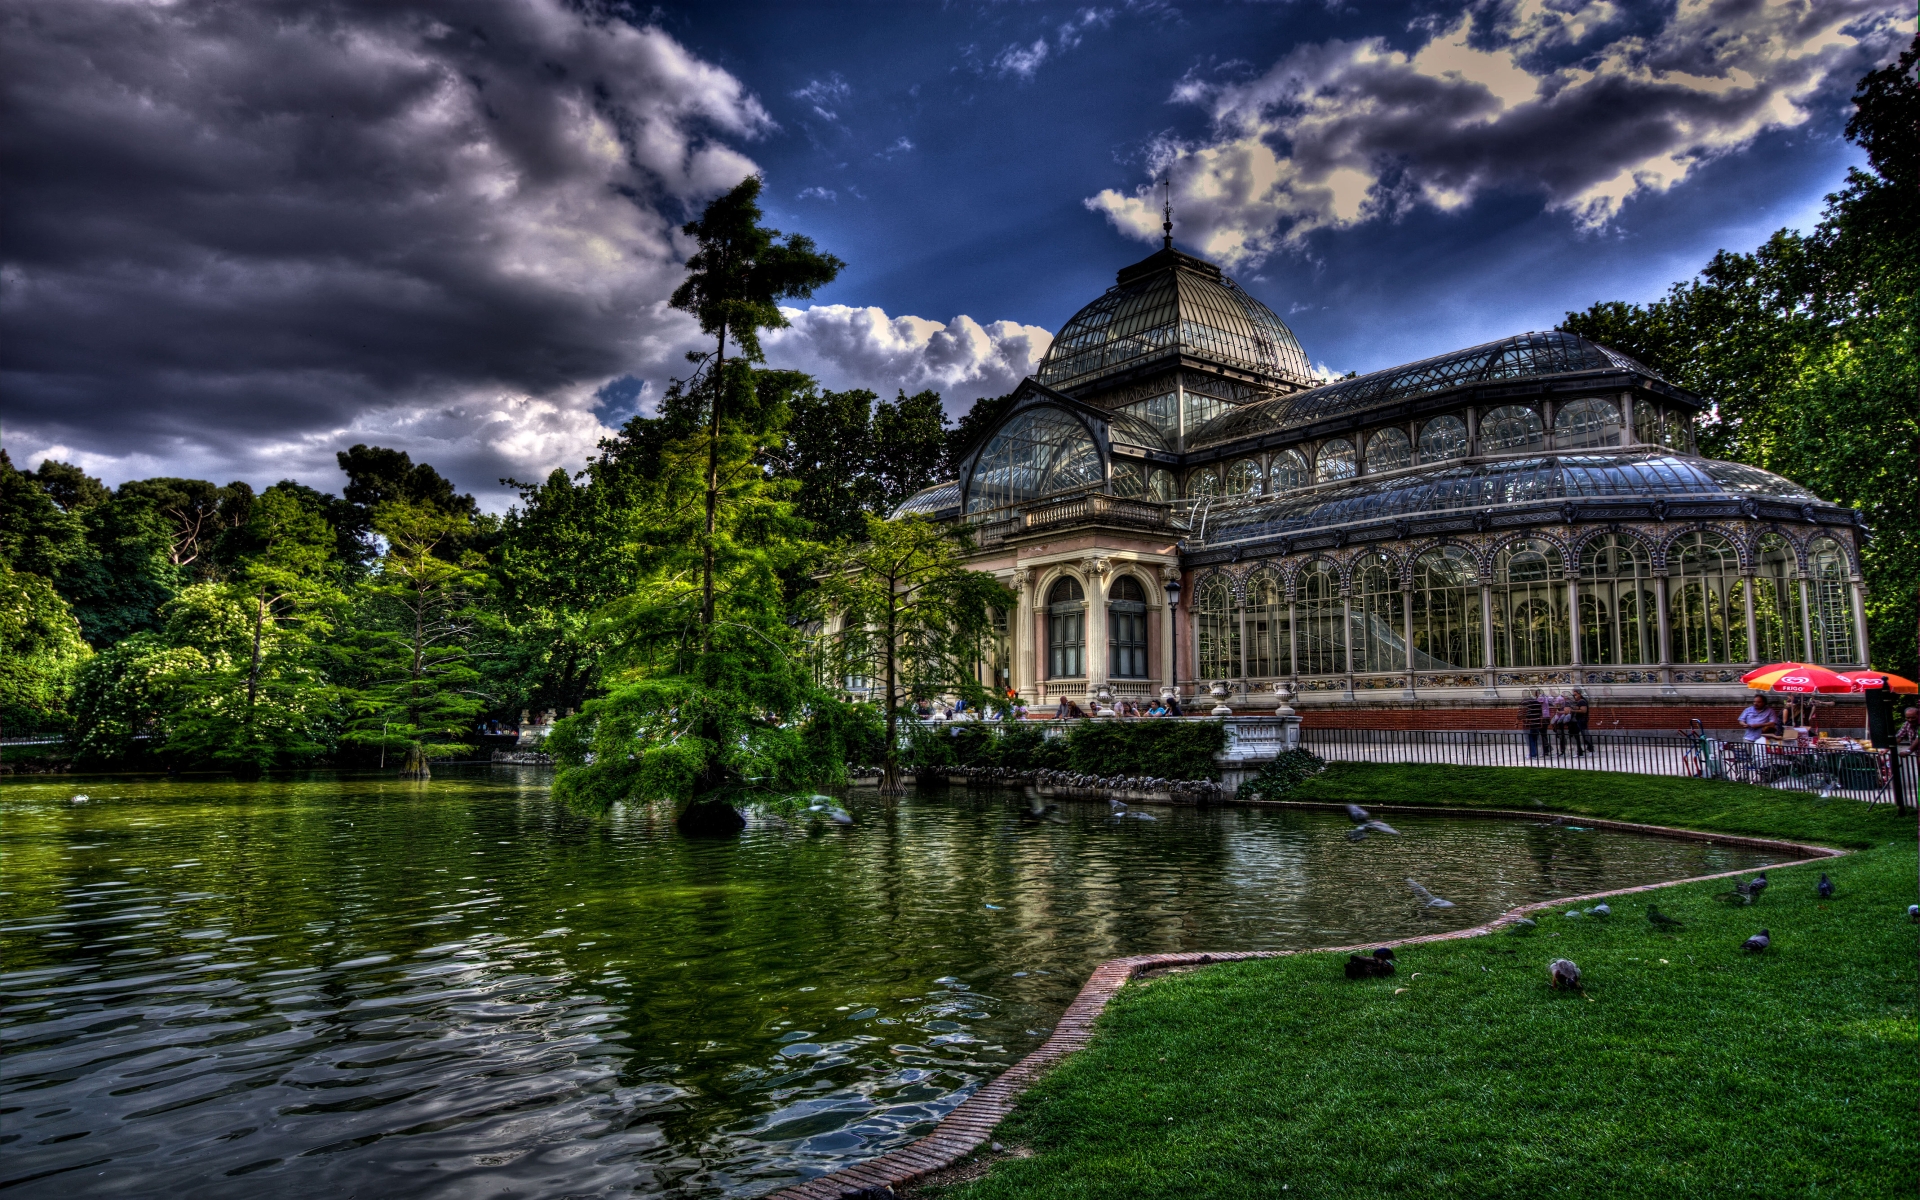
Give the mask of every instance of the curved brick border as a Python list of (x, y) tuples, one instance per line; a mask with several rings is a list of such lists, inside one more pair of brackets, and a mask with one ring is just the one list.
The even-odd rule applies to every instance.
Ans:
[[(1748, 874), (1746, 869), (1569, 897), (1561, 897), (1516, 907), (1487, 922), (1464, 929), (1384, 941), (1280, 951), (1180, 952), (1129, 956), (1105, 961), (1092, 972), (1043, 1045), (982, 1086), (945, 1116), (930, 1134), (902, 1148), (773, 1192), (768, 1200), (839, 1200), (873, 1189), (902, 1186), (958, 1162), (988, 1141), (993, 1129), (1010, 1114), (1019, 1095), (1064, 1057), (1089, 1043), (1095, 1021), (1111, 998), (1134, 976), (1149, 970), (1316, 953), (1337, 953), (1478, 937), (1532, 913), (1571, 904)], [(1373, 811), (1555, 820), (1566, 823), (1797, 854), (1795, 860), (1771, 865), (1767, 870), (1800, 866), (1851, 853), (1847, 850), (1761, 838), (1736, 836), (1535, 811), (1373, 805)], [(1306, 802), (1270, 802), (1261, 806), (1343, 810), (1345, 805)]]

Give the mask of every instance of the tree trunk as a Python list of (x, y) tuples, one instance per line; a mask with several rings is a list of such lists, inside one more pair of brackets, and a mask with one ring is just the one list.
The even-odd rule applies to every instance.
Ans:
[(409, 746), (404, 764), (400, 770), (400, 779), (428, 781), (431, 777), (428, 761), (419, 743), (415, 743)]
[(885, 742), (880, 793), (887, 796), (898, 796), (904, 794), (904, 786), (901, 779), (898, 745), (896, 622), (895, 606), (891, 595), (892, 581), (888, 581), (890, 591), (887, 610), (885, 688), (886, 705), (885, 716)]

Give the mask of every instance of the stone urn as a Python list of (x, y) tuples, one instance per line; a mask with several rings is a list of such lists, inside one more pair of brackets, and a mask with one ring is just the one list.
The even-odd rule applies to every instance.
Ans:
[(1290, 717), (1297, 715), (1290, 704), (1293, 694), (1291, 687), (1285, 682), (1279, 682), (1273, 685), (1273, 692), (1277, 701), (1275, 716)]
[(1111, 717), (1116, 715), (1113, 706), (1113, 695), (1110, 687), (1103, 682), (1094, 692), (1092, 698), (1093, 715), (1097, 717)]
[(1232, 716), (1232, 709), (1227, 705), (1226, 700), (1231, 691), (1230, 685), (1225, 680), (1214, 680), (1209, 689), (1209, 694), (1214, 698), (1215, 704), (1211, 711), (1211, 715), (1218, 716)]

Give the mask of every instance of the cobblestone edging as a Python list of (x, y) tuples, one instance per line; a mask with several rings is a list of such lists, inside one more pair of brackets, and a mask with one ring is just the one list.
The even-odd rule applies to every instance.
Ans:
[[(885, 1189), (902, 1186), (960, 1161), (989, 1140), (992, 1130), (1012, 1111), (1018, 1096), (1067, 1055), (1089, 1043), (1094, 1024), (1110, 999), (1131, 979), (1144, 971), (1315, 953), (1348, 953), (1383, 946), (1397, 947), (1482, 936), (1527, 915), (1576, 904), (1751, 873), (1740, 870), (1537, 902), (1516, 907), (1485, 923), (1465, 929), (1384, 941), (1280, 951), (1182, 952), (1131, 956), (1107, 960), (1093, 971), (1044, 1044), (980, 1088), (943, 1118), (930, 1134), (898, 1150), (773, 1192), (767, 1200), (827, 1200), (886, 1195)], [(1800, 857), (1768, 867), (1767, 871), (1819, 862), (1851, 851), (1763, 838), (1723, 835), (1560, 814), (1488, 809), (1441, 809), (1430, 806), (1373, 805), (1372, 811), (1541, 819), (1544, 815), (1589, 827), (1638, 832), (1794, 854)], [(1341, 810), (1343, 805), (1306, 802), (1271, 802), (1271, 806)]]

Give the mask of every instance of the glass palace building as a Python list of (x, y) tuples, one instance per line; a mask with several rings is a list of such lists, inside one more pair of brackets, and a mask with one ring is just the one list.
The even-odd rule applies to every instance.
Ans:
[(1019, 594), (983, 669), (1034, 703), (1099, 694), (1154, 696), (1171, 684), (1190, 697), (1224, 681), (1236, 707), (1270, 706), (1283, 683), (1299, 707), (1471, 707), (1515, 703), (1525, 689), (1585, 687), (1600, 703), (1726, 702), (1752, 664), (1785, 660), (1861, 666), (1864, 642), (1859, 516), (1765, 470), (1699, 456), (1692, 432), (1703, 401), (1622, 354), (1567, 332), (1529, 333), (1345, 380), (1317, 382), (1296, 338), (1280, 318), (1209, 263), (1169, 246), (1118, 273), (1117, 284), (1073, 316), (999, 422), (962, 461), (959, 477), (918, 492), (898, 509), (971, 526), (978, 568), (994, 573)]

